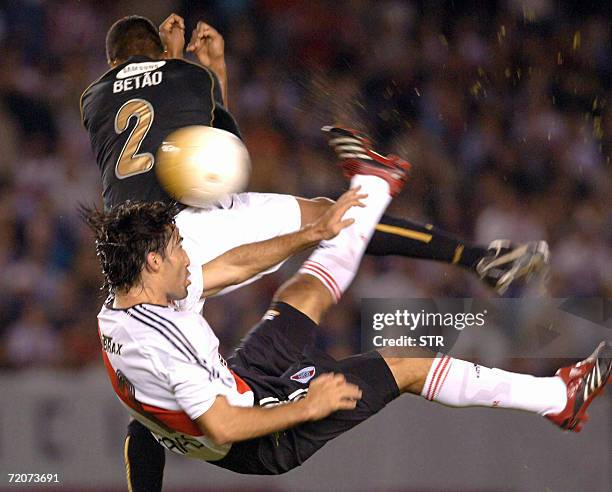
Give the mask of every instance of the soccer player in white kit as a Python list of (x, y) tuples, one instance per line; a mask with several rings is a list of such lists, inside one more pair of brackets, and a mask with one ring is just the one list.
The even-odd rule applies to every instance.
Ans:
[[(111, 69), (87, 88), (81, 99), (82, 114), (102, 176), (105, 208), (111, 209), (127, 200), (170, 200), (157, 182), (153, 170), (155, 152), (164, 137), (174, 129), (193, 124), (214, 126), (241, 135), (227, 107), (227, 79), (222, 38), (215, 29), (204, 23), (198, 23), (187, 50), (193, 52), (203, 67), (183, 61), (184, 35), (184, 20), (174, 13), (157, 29), (149, 20), (136, 16), (122, 19), (112, 26), (107, 37), (107, 56)], [(176, 219), (191, 261), (192, 283), (187, 297), (180, 301), (181, 308), (200, 311), (203, 301), (199, 295), (202, 288), (201, 265), (224, 252), (245, 242), (259, 241), (296, 230), (314, 220), (330, 206), (331, 201), (326, 199), (309, 200), (286, 195), (242, 193), (207, 211), (188, 207), (181, 210)], [(472, 245), (432, 226), (383, 215), (368, 246), (367, 253), (375, 255), (396, 255), (440, 261), (461, 266), (478, 275), (501, 294), (517, 279), (525, 279), (545, 266), (548, 260), (548, 247), (543, 240), (516, 246), (505, 240), (494, 241), (487, 247)], [(349, 138), (361, 141), (364, 137), (352, 132)], [(340, 151), (340, 157), (353, 154)], [(277, 269), (277, 264), (266, 271)]]
[[(188, 49), (194, 53), (203, 67), (182, 61), (184, 42), (184, 22), (173, 13), (157, 30), (148, 19), (135, 16), (119, 20), (109, 31), (107, 38), (107, 55), (111, 69), (86, 89), (81, 99), (82, 114), (102, 176), (105, 207), (111, 209), (127, 199), (150, 201), (169, 198), (159, 186), (152, 171), (155, 151), (164, 137), (174, 129), (187, 125), (206, 124), (240, 134), (227, 108), (227, 82), (222, 38), (210, 25), (198, 23)], [(233, 197), (221, 206), (205, 211), (187, 207), (178, 214), (176, 219), (191, 261), (192, 283), (187, 297), (180, 302), (183, 309), (200, 310), (203, 301), (198, 295), (202, 288), (201, 265), (229, 249), (245, 242), (259, 241), (296, 230), (314, 220), (331, 205), (327, 199), (309, 200), (285, 195), (244, 193)], [(542, 241), (513, 246), (509, 241), (496, 241), (487, 247), (472, 245), (432, 226), (383, 215), (366, 253), (376, 255), (396, 255), (440, 261), (461, 266), (478, 275), (501, 294), (517, 279), (525, 279), (545, 266), (548, 260), (547, 244)], [(138, 448), (139, 439), (132, 435), (129, 445)], [(353, 133), (352, 138), (362, 141), (363, 137)], [(150, 454), (148, 447), (142, 454)], [(277, 269), (277, 264), (266, 271)]]
[[(610, 379), (612, 360), (603, 356), (606, 343), (602, 343), (589, 358), (572, 366), (561, 368), (554, 377), (536, 377), (494, 369), (419, 349), (398, 358), (397, 351), (374, 351), (338, 361), (313, 347), (314, 331), (325, 312), (337, 302), (352, 280), (380, 215), (405, 181), (406, 163), (398, 159), (384, 165), (374, 162), (343, 166), (351, 181), (351, 189), (316, 222), (298, 232), (266, 241), (265, 250), (273, 252), (264, 259), (248, 255), (261, 249), (262, 244), (242, 245), (238, 253), (230, 251), (202, 267), (206, 296), (241, 281), (281, 257), (323, 239), (299, 271), (276, 292), (271, 307), (226, 363), (218, 354), (218, 342), (210, 326), (195, 312), (178, 310), (175, 303), (187, 296), (189, 258), (183, 249), (171, 206), (162, 202), (124, 204), (107, 213), (91, 211), (85, 216), (96, 237), (96, 248), (111, 295), (98, 316), (105, 365), (117, 395), (136, 419), (147, 427), (160, 444), (179, 454), (200, 459), (239, 473), (280, 474), (300, 465), (323, 445), (381, 410), (385, 405), (405, 392), (454, 407), (478, 406), (519, 409), (543, 415), (562, 428), (579, 431), (586, 420), (586, 409)], [(161, 477), (130, 477), (132, 490), (161, 490)]]

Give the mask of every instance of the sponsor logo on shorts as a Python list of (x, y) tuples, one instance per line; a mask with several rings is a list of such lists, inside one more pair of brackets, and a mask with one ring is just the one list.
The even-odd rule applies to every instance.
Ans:
[(277, 316), (281, 313), (280, 312), (276, 310), (270, 309), (272, 310), (268, 310), (264, 315), (262, 319), (265, 320), (272, 320)]
[(314, 366), (309, 366), (297, 372), (290, 377), (291, 380), (297, 381), (301, 383), (306, 383), (314, 377), (316, 371)]
[(282, 405), (305, 398), (308, 392), (308, 388), (300, 388), (288, 395), (285, 400), (281, 400), (276, 397), (266, 397), (259, 400), (259, 405), (263, 407), (270, 407)]
[(156, 70), (162, 66), (165, 65), (166, 61), (159, 61), (157, 62), (152, 62), (132, 63), (128, 65), (119, 71), (116, 76), (117, 79), (122, 79), (147, 72)]

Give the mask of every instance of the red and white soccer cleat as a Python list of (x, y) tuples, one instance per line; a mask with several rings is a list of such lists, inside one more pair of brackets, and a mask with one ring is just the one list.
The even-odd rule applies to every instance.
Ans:
[(579, 432), (588, 418), (586, 411), (595, 397), (602, 393), (606, 384), (611, 377), (612, 369), (612, 358), (608, 355), (601, 354), (605, 350), (611, 348), (605, 341), (600, 343), (593, 353), (586, 359), (573, 365), (561, 368), (555, 374), (563, 380), (567, 388), (567, 403), (565, 408), (561, 413), (545, 416), (550, 420), (563, 429)]
[(395, 197), (399, 193), (406, 182), (411, 165), (406, 161), (395, 155), (383, 156), (372, 149), (372, 141), (364, 134), (352, 129), (333, 126), (325, 126), (321, 129), (328, 138), (328, 143), (334, 150), (340, 160), (340, 164), (344, 171), (345, 176), (349, 179), (357, 174), (377, 176), (383, 179), (389, 184), (391, 196)]

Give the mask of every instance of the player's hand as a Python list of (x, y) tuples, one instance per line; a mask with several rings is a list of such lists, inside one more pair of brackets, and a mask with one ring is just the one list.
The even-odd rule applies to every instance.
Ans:
[(196, 56), (201, 64), (214, 70), (224, 67), (225, 63), (224, 54), (224, 40), (220, 33), (213, 27), (203, 21), (199, 21), (195, 29), (193, 30), (191, 39), (187, 47), (187, 52), (193, 52)]
[(324, 418), (334, 412), (340, 410), (350, 410), (355, 408), (358, 400), (361, 399), (362, 392), (358, 386), (347, 382), (343, 374), (326, 373), (321, 375), (310, 383), (308, 392), (304, 401), (307, 406), (307, 416), (308, 420), (319, 420)]
[(185, 44), (185, 30), (184, 19), (175, 13), (171, 13), (162, 23), (159, 28), (159, 33), (165, 49), (165, 58), (170, 59), (174, 58), (181, 59), (183, 58), (183, 51)]
[(317, 241), (332, 239), (343, 229), (353, 224), (355, 219), (343, 219), (344, 214), (353, 206), (364, 207), (365, 205), (361, 200), (369, 195), (360, 193), (359, 194), (360, 186), (347, 191), (312, 224), (313, 232)]

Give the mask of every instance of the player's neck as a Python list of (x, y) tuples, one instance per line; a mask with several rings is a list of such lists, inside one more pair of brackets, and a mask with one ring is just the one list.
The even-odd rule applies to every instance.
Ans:
[(133, 287), (127, 291), (117, 292), (114, 297), (113, 307), (117, 309), (126, 309), (141, 304), (153, 304), (167, 306), (169, 303), (167, 295), (156, 290), (143, 286), (136, 286), (138, 287)]
[(137, 56), (142, 57), (146, 57), (154, 61), (159, 61), (165, 59), (163, 55), (156, 54), (150, 53), (135, 53), (130, 55), (124, 59), (116, 59), (109, 63), (111, 68), (111, 69), (116, 67), (127, 62), (131, 58)]

